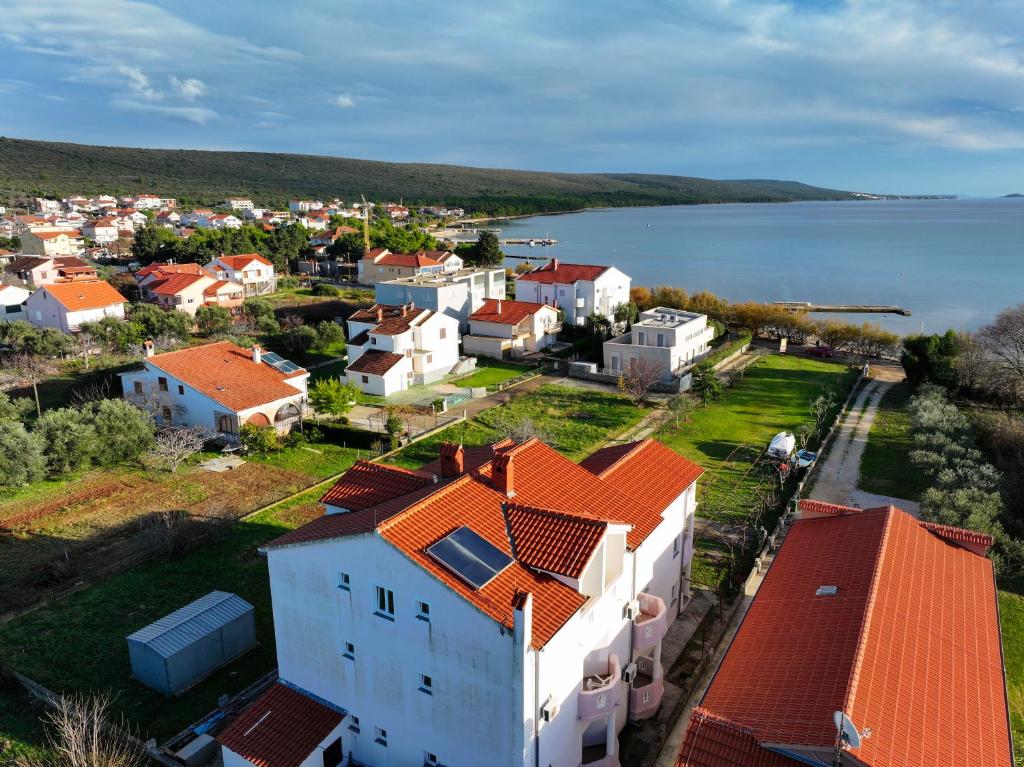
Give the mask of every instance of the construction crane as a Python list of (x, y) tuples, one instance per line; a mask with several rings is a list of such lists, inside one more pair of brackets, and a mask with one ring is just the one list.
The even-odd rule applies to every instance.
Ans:
[(369, 208), (365, 196), (361, 195), (363, 206), (363, 227), (364, 249), (364, 254), (368, 254), (370, 250), (369, 221)]

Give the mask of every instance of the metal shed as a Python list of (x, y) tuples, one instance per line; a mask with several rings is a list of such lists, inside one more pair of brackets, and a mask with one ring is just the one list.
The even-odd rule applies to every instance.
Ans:
[(130, 635), (127, 639), (133, 677), (147, 686), (166, 695), (179, 694), (256, 645), (254, 607), (236, 595), (227, 592), (213, 591)]

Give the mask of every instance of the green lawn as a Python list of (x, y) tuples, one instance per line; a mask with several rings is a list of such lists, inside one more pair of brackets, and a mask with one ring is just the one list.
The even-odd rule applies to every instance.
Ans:
[(308, 383), (311, 385), (318, 380), (329, 378), (342, 378), (347, 365), (347, 360), (339, 359), (337, 360), (320, 366), (310, 370), (310, 375)]
[[(300, 472), (318, 480), (337, 474), (351, 466), (357, 459), (357, 452), (353, 449), (325, 442), (312, 442), (304, 446), (286, 447), (279, 451), (262, 456), (246, 456), (245, 459), (268, 464), (284, 469)], [(308, 422), (306, 426), (307, 431), (314, 426)]]
[(1002, 631), (1004, 659), (1013, 737), (1017, 752), (1017, 765), (1024, 764), (1024, 756), (1021, 752), (1024, 741), (1024, 597), (1002, 590), (999, 595), (1000, 618)]
[(456, 385), (467, 388), (482, 387), (491, 388), (510, 379), (521, 375), (531, 369), (531, 366), (527, 365), (486, 358), (478, 358), (475, 372), (466, 377), (453, 381)]
[(704, 408), (698, 407), (688, 422), (677, 428), (667, 428), (657, 435), (665, 444), (703, 466), (707, 471), (702, 481), (702, 516), (730, 516), (734, 508), (741, 515), (750, 507), (751, 494), (757, 483), (757, 469), (748, 474), (752, 461), (777, 433), (784, 430), (794, 432), (803, 424), (814, 424), (808, 404), (827, 387), (839, 389), (839, 399), (844, 400), (855, 378), (848, 373), (845, 366), (827, 361), (787, 355), (768, 355), (746, 371), (741, 379), (728, 389), (720, 400)]
[(909, 453), (913, 448), (910, 419), (905, 407), (912, 393), (910, 385), (904, 382), (896, 384), (883, 396), (869, 434), (867, 444), (861, 461), (859, 486), (864, 491), (910, 500), (917, 500), (929, 484), (928, 477), (911, 463)]

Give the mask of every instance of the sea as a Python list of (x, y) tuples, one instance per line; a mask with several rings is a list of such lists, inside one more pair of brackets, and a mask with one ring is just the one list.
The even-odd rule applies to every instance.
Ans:
[[(693, 293), (705, 289), (731, 301), (806, 301), (814, 303), (899, 306), (912, 312), (908, 318), (893, 314), (834, 315), (859, 322), (872, 321), (900, 334), (944, 332), (948, 328), (972, 331), (990, 322), (1001, 309), (1024, 303), (1024, 198), (907, 200), (704, 205), (603, 209), (499, 221), (488, 225), (501, 229), (500, 238), (555, 238), (557, 246), (506, 246), (506, 254), (530, 257), (535, 265), (553, 257), (563, 261), (613, 265), (631, 276), (633, 286), (673, 285)], [(515, 266), (523, 261), (509, 258), (506, 265)]]

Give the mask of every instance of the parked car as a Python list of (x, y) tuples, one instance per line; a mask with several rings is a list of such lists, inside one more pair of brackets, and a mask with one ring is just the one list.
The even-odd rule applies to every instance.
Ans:
[(806, 348), (806, 352), (810, 355), (822, 358), (832, 358), (835, 352), (827, 345), (819, 345), (817, 346)]

